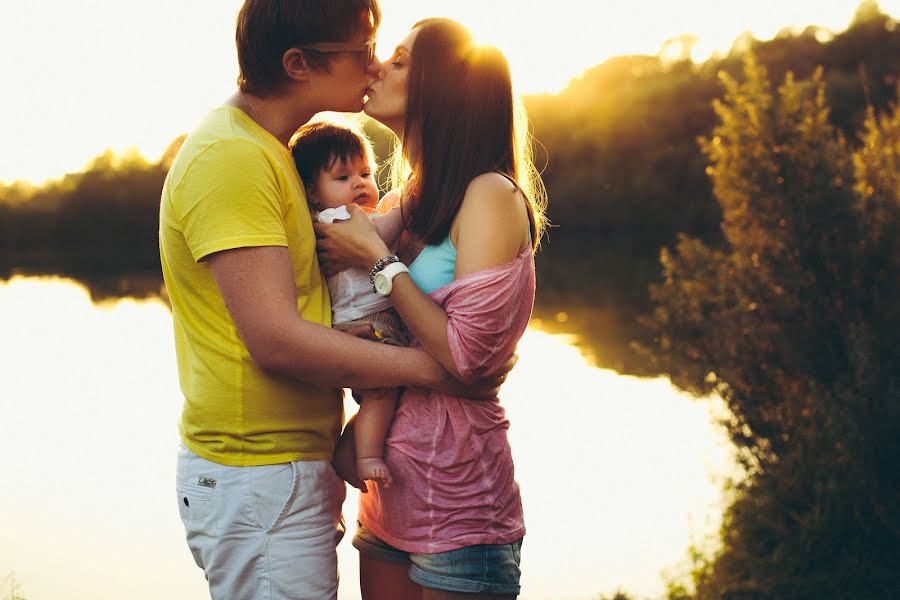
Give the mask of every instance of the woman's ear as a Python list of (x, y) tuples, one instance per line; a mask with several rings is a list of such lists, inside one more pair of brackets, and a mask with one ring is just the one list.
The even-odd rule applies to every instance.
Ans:
[(284, 72), (291, 80), (299, 82), (304, 82), (308, 80), (311, 70), (309, 64), (303, 51), (296, 48), (290, 48), (283, 54), (282, 61)]

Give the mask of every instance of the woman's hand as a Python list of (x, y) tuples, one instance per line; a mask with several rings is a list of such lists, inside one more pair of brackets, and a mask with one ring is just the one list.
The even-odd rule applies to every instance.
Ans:
[(313, 223), (317, 238), (317, 253), (324, 272), (329, 275), (339, 272), (349, 267), (357, 267), (369, 270), (377, 260), (391, 253), (384, 242), (380, 237), (376, 227), (365, 213), (358, 205), (351, 203), (346, 206), (352, 219), (331, 224)]

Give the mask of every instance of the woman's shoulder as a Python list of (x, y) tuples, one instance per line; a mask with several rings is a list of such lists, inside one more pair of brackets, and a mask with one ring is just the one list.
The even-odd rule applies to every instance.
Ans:
[(508, 226), (515, 228), (522, 223), (527, 224), (528, 218), (524, 198), (518, 187), (512, 180), (497, 172), (488, 172), (477, 176), (471, 180), (466, 190), (460, 212), (460, 216), (464, 219), (469, 216), (481, 219), (494, 217), (505, 222)]
[[(485, 173), (476, 177), (469, 183), (460, 209), (451, 231), (451, 238), (459, 252), (458, 262), (463, 261), (462, 272), (474, 271), (510, 261), (517, 256), (528, 243), (529, 219), (525, 200), (520, 190), (509, 179), (498, 173)], [(475, 258), (471, 265), (463, 258), (470, 255)]]
[(495, 196), (499, 199), (510, 198), (515, 198), (519, 196), (519, 188), (512, 179), (505, 175), (498, 172), (485, 172), (473, 178), (470, 182), (467, 188), (467, 195), (470, 193)]

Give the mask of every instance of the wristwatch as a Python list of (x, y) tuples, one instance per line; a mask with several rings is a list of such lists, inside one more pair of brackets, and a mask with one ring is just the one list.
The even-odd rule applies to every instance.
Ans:
[(375, 279), (375, 275), (389, 264), (396, 262), (400, 260), (398, 256), (394, 254), (390, 254), (381, 258), (375, 262), (370, 272), (370, 282), (374, 285)]
[(409, 273), (407, 266), (401, 262), (392, 262), (375, 274), (374, 279), (374, 290), (381, 295), (386, 297), (391, 294), (393, 286), (392, 281), (395, 276), (401, 273)]

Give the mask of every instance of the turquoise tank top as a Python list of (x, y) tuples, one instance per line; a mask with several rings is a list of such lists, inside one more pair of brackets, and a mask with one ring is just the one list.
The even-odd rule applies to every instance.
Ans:
[[(448, 233), (447, 237), (437, 245), (426, 245), (409, 267), (410, 277), (425, 294), (429, 294), (435, 290), (452, 282), (454, 278), (457, 253)], [(511, 182), (518, 192), (519, 190), (518, 184), (507, 175), (501, 172), (496, 172)], [(529, 240), (531, 240), (531, 233), (529, 229)]]
[(457, 252), (448, 234), (446, 238), (440, 243), (435, 245), (426, 245), (409, 267), (410, 276), (414, 282), (425, 294), (429, 294), (435, 290), (453, 281), (454, 277)]

